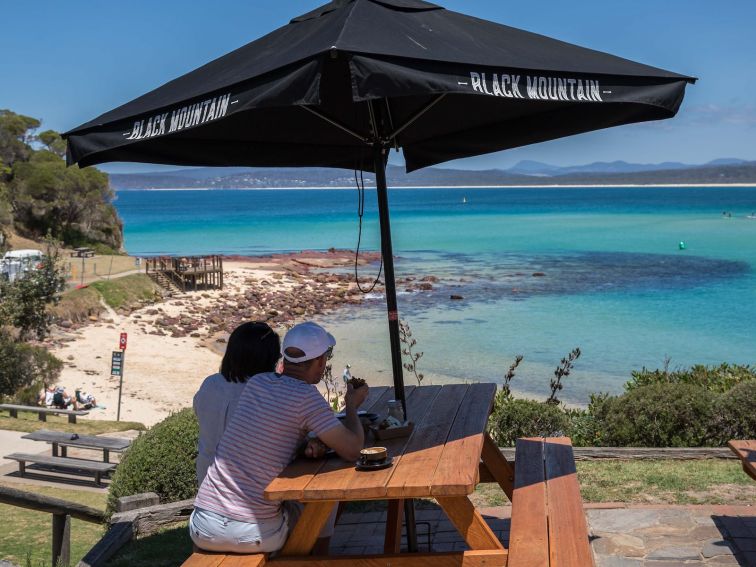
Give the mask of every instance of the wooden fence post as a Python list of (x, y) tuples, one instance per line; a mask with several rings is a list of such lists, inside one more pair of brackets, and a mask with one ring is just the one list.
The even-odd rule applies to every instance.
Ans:
[(56, 567), (60, 565), (67, 566), (70, 564), (70, 516), (66, 514), (52, 514), (52, 566)]

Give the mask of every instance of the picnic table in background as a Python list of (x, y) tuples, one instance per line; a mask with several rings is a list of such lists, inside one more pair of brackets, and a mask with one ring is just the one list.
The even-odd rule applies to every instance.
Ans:
[(741, 461), (744, 471), (752, 478), (756, 481), (756, 440), (730, 440), (728, 445)]
[(91, 248), (85, 247), (80, 247), (74, 249), (71, 253), (71, 257), (76, 257), (83, 258), (94, 257), (95, 253)]
[(39, 430), (23, 436), (22, 438), (38, 441), (43, 441), (52, 444), (52, 456), (57, 457), (60, 449), (60, 457), (67, 457), (67, 447), (73, 447), (86, 449), (99, 450), (103, 450), (103, 462), (108, 463), (110, 451), (119, 452), (125, 451), (131, 444), (130, 440), (122, 438), (73, 434), (64, 432), (44, 430)]

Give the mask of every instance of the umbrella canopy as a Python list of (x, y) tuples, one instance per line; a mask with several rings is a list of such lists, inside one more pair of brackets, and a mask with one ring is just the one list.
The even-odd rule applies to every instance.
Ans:
[(344, 0), (330, 3), (295, 19), (285, 26), (68, 132), (70, 162), (84, 166), (109, 161), (132, 161), (183, 165), (316, 166), (374, 169), (369, 145), (376, 141), (403, 148), (408, 171), (450, 160), (628, 123), (672, 117), (680, 106), (686, 84), (695, 79), (459, 13), (419, 0)]
[(449, 160), (476, 155), (627, 123), (673, 117), (681, 103), (686, 85), (696, 79), (462, 14), (419, 0), (337, 0), (292, 20), (283, 27), (64, 134), (68, 141), (68, 162), (87, 166), (112, 160), (184, 165), (227, 166), (323, 166), (376, 171), (394, 383), (397, 397), (404, 402), (402, 370), (385, 171), (388, 149), (402, 147), (408, 171)]

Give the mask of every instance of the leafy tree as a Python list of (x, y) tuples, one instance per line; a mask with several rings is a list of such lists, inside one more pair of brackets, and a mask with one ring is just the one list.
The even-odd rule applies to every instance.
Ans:
[(49, 332), (50, 317), (47, 311), (48, 304), (56, 304), (60, 298), (60, 294), (65, 288), (65, 281), (61, 265), (58, 243), (48, 239), (47, 255), (39, 268), (29, 271), (26, 276), (11, 282), (4, 281), (0, 283), (0, 326), (11, 326), (16, 328), (21, 342), (34, 335), (41, 340)]
[(0, 328), (0, 398), (12, 396), (20, 403), (33, 403), (37, 393), (44, 382), (54, 382), (62, 369), (62, 362), (43, 348), (16, 341), (9, 330)]

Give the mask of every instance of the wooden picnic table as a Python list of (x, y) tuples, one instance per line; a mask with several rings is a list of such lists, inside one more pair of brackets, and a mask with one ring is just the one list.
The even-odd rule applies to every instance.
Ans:
[[(274, 559), (265, 554), (239, 555), (197, 551), (184, 563), (184, 567), (259, 567), (268, 563), (281, 567), (326, 565), (363, 566), (391, 565), (395, 567), (422, 565), (437, 567), (468, 565), (505, 566), (509, 563), (531, 567), (590, 567), (593, 563), (577, 480), (571, 444), (568, 438), (530, 439), (518, 446), (525, 458), (517, 454), (518, 480), (515, 471), (485, 430), (496, 391), (496, 384), (453, 384), (441, 386), (405, 387), (409, 418), (416, 424), (410, 437), (379, 441), (367, 440), (366, 445), (385, 446), (394, 463), (389, 468), (365, 472), (356, 470), (354, 463), (337, 458), (314, 460), (298, 457), (264, 491), (264, 497), (272, 501), (295, 500), (304, 504), (302, 515), (293, 528), (283, 548)], [(334, 508), (340, 503), (366, 500), (389, 500), (383, 555), (308, 557)], [(468, 545), (469, 550), (456, 552), (400, 553), (403, 502), (415, 498), (434, 498)], [(515, 540), (510, 554), (468, 498), (480, 481), (496, 482), (513, 503), (511, 535)], [(362, 409), (385, 416), (387, 401), (394, 398), (393, 388), (373, 387)]]
[(728, 445), (741, 461), (744, 471), (752, 478), (756, 481), (756, 440), (730, 440)]
[(60, 457), (67, 457), (67, 447), (72, 447), (99, 450), (103, 450), (103, 462), (109, 463), (109, 451), (121, 452), (127, 449), (131, 444), (130, 440), (121, 438), (84, 435), (74, 435), (64, 432), (44, 430), (39, 430), (23, 436), (22, 438), (38, 441), (43, 441), (52, 444), (52, 456), (57, 457), (60, 449)]

